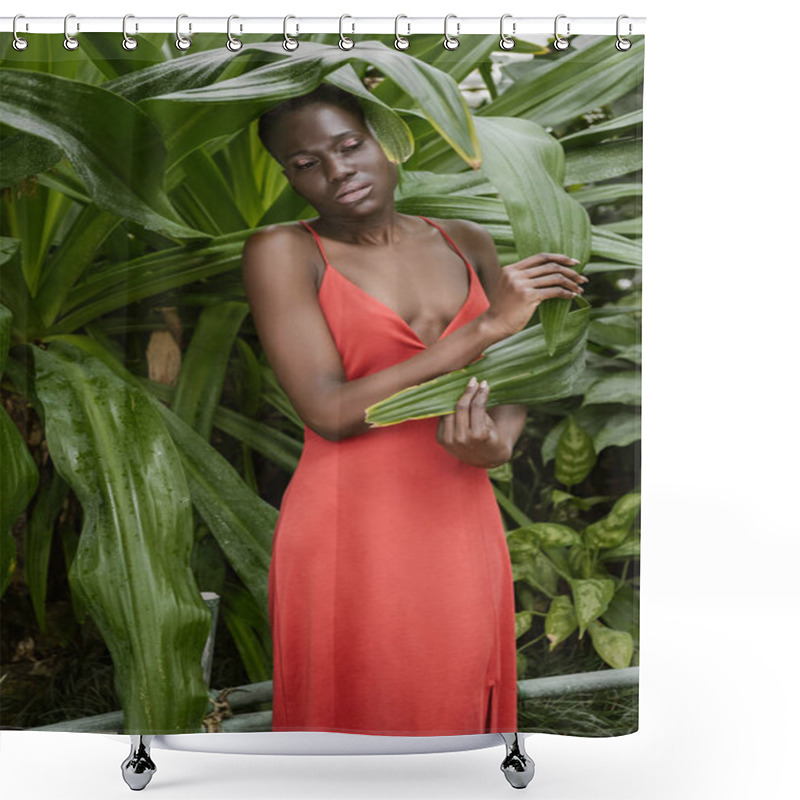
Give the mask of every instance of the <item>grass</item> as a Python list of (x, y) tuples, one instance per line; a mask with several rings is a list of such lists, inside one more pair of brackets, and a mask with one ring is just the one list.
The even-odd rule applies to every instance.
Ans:
[[(518, 710), (518, 727), (519, 731), (592, 737), (618, 736), (635, 732), (638, 728), (638, 686), (622, 688), (613, 688), (521, 701)], [(588, 636), (582, 641), (572, 639), (565, 642), (553, 653), (548, 652), (547, 642), (543, 641), (525, 649), (527, 664), (524, 675), (525, 679), (586, 672), (609, 668), (595, 653)]]

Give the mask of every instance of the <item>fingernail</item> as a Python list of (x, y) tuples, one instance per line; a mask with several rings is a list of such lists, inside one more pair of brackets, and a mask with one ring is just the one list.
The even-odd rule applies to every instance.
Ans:
[(574, 258), (570, 258), (570, 261), (575, 264), (579, 264), (580, 262), (579, 260)]
[(481, 389), (488, 389), (488, 382), (485, 380), (483, 380), (480, 385), (481, 387)]
[(475, 377), (473, 377), (475, 376), (471, 377), (468, 383), (468, 387), (471, 388), (475, 387), (477, 385), (477, 381)]

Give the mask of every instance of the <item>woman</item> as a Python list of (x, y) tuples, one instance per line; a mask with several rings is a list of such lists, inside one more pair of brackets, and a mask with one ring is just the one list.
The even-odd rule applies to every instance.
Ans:
[(355, 97), (324, 85), (265, 114), (258, 127), (263, 143), (281, 165), (290, 184), (319, 214), (307, 223), (270, 226), (249, 238), (243, 254), (244, 282), (259, 336), (274, 372), (306, 425), (303, 455), (284, 496), (274, 536), (269, 582), (274, 662), (273, 730), (311, 730), (390, 735), (453, 735), (516, 730), (516, 664), (512, 578), (503, 528), (486, 469), (507, 462), (525, 422), (524, 406), (486, 407), (489, 386), (470, 381), (453, 414), (371, 430), (364, 420), (365, 408), (397, 391), (473, 363), (488, 346), (523, 328), (542, 299), (575, 297), (584, 281), (568, 256), (540, 254), (501, 270), (491, 238), (480, 226), (461, 220), (434, 221), (397, 213), (392, 199), (398, 175), (369, 129)]

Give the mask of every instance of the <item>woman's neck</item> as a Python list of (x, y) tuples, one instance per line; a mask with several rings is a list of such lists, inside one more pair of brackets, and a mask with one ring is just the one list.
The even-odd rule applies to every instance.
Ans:
[(333, 217), (329, 215), (318, 217), (313, 226), (318, 234), (338, 241), (357, 244), (389, 245), (397, 242), (404, 237), (407, 225), (407, 217), (396, 212), (393, 206), (362, 219), (343, 218)]

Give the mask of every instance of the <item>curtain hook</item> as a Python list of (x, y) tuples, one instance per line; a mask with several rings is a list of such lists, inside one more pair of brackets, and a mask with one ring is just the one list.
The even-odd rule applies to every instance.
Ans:
[[(65, 49), (72, 51), (79, 47), (79, 43), (78, 39), (69, 35), (68, 30), (68, 20), (77, 16), (74, 14), (67, 14), (64, 19), (64, 40), (63, 45)], [(79, 23), (76, 23), (76, 32), (79, 31)]]
[[(123, 16), (122, 27), (122, 33), (123, 35), (122, 46), (124, 50), (131, 51), (137, 48), (138, 42), (135, 38), (129, 37), (127, 33), (127, 19), (135, 18), (133, 14), (127, 14)], [(134, 25), (138, 32), (138, 22)]]
[[(512, 37), (505, 34), (504, 29), (504, 24), (506, 19), (512, 19), (512, 14), (503, 14), (500, 20), (500, 40), (499, 45), (502, 50), (512, 50), (515, 46), (515, 41)], [(512, 36), (516, 34), (516, 23), (512, 21)]]
[[(554, 26), (554, 35), (555, 39), (553, 45), (556, 50), (562, 51), (567, 49), (570, 43), (568, 40), (561, 37), (558, 30), (558, 24), (560, 19), (567, 19), (566, 15), (560, 14), (555, 17)], [(568, 20), (566, 32), (569, 36), (571, 24)]]
[[(232, 52), (237, 52), (242, 48), (243, 44), (241, 40), (232, 36), (231, 31), (231, 23), (233, 19), (239, 19), (238, 15), (229, 15), (227, 22), (227, 34), (228, 40), (226, 44), (227, 49)], [(240, 32), (242, 32), (242, 26), (240, 23)]]
[[(21, 14), (18, 14), (14, 16), (12, 24), (13, 42), (13, 46), (15, 50), (20, 51), (25, 50), (28, 46), (28, 41), (25, 39), (18, 36), (17, 31), (17, 20), (21, 18), (25, 20), (25, 16)], [(25, 23), (26, 32), (28, 28), (28, 23)]]
[[(399, 19), (408, 19), (407, 15), (397, 15), (395, 19), (395, 40), (394, 45), (397, 50), (405, 50), (409, 48), (410, 42), (408, 38), (402, 37), (399, 34)], [(406, 23), (408, 28), (406, 36), (410, 36), (410, 23)]]
[[(345, 19), (353, 19), (349, 14), (343, 14), (339, 20), (339, 37), (340, 37), (338, 45), (343, 50), (349, 50), (353, 48), (355, 43), (351, 38), (343, 36), (343, 24)], [(355, 22), (352, 23), (352, 29), (351, 33), (355, 33)]]
[[(180, 28), (180, 22), (182, 18), (187, 18), (189, 14), (179, 14), (176, 19), (176, 40), (175, 44), (177, 49), (184, 51), (188, 49), (191, 45), (191, 40), (188, 38), (181, 35)], [(191, 33), (191, 23), (189, 23), (189, 30)]]
[[(443, 45), (446, 49), (451, 50), (457, 49), (460, 43), (457, 37), (460, 33), (460, 23), (457, 19), (457, 15), (453, 14), (449, 14), (445, 17), (444, 24), (444, 40)], [(448, 26), (449, 20), (454, 18), (457, 20), (456, 25), (456, 36), (451, 36), (448, 32)]]
[[(626, 51), (630, 49), (632, 45), (631, 40), (621, 37), (620, 32), (620, 24), (622, 19), (629, 19), (628, 15), (621, 15), (617, 17), (616, 28), (616, 32), (617, 40), (615, 46), (620, 51)], [(632, 31), (632, 25), (629, 21), (628, 26), (628, 35), (631, 35)]]
[[(292, 15), (287, 15), (284, 19), (283, 30), (284, 40), (282, 44), (283, 48), (288, 51), (295, 51), (299, 46), (298, 40), (289, 36), (287, 30), (288, 21), (297, 19)], [(299, 24), (296, 23), (296, 34), (299, 34)]]

